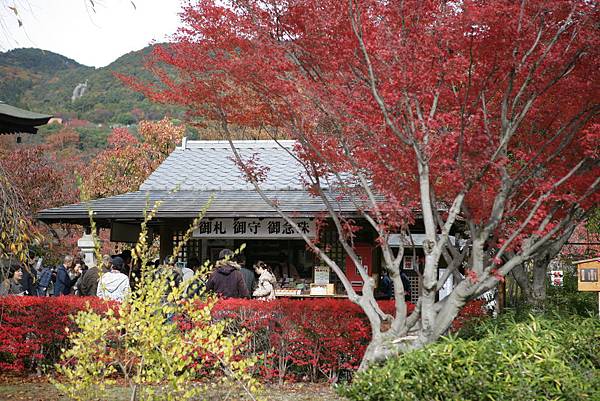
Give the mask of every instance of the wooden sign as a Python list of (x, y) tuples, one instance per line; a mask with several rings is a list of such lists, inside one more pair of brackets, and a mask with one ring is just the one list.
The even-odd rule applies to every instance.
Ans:
[(596, 291), (600, 292), (600, 259), (590, 259), (575, 262), (573, 262), (577, 264), (578, 282), (578, 291)]
[[(277, 239), (281, 238), (296, 239), (302, 239), (301, 234), (294, 229), (288, 222), (280, 218), (205, 218), (199, 223), (198, 228), (193, 231), (193, 238), (233, 238), (256, 239)], [(316, 224), (314, 219), (305, 219), (293, 219), (302, 233), (313, 239), (316, 234)]]

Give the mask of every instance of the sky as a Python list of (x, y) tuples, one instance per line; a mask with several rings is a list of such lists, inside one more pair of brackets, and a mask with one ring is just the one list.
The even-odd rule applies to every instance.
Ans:
[[(0, 53), (14, 48), (33, 47), (51, 51), (65, 56), (85, 65), (97, 67), (106, 66), (124, 54), (143, 48), (153, 41), (163, 42), (180, 26), (178, 13), (181, 8), (181, 0), (132, 0), (108, 0), (0, 0)], [(11, 7), (15, 7), (22, 24), (19, 28), (17, 17)], [(90, 5), (94, 4), (95, 13)]]

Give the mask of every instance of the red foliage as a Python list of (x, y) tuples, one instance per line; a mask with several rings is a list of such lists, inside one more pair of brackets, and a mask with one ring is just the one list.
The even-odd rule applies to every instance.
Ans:
[[(238, 326), (252, 333), (251, 353), (264, 356), (257, 373), (265, 379), (319, 380), (322, 376), (331, 381), (335, 380), (345, 372), (351, 372), (357, 369), (370, 339), (370, 330), (361, 308), (347, 300), (326, 299), (310, 300), (296, 300), (282, 299), (275, 302), (265, 302), (250, 300), (221, 300), (213, 310), (215, 318), (225, 317), (233, 319)], [(381, 306), (388, 312), (394, 310), (393, 301), (384, 301)], [(408, 309), (413, 310), (412, 304)]]
[(185, 128), (174, 124), (166, 118), (159, 121), (141, 121), (138, 126), (141, 141), (126, 128), (115, 128), (108, 138), (109, 147), (98, 154), (84, 170), (83, 175), (86, 194), (92, 198), (105, 197), (136, 190), (139, 186), (162, 162), (172, 151), (183, 136)]
[(473, 300), (468, 303), (463, 307), (458, 315), (452, 323), (451, 328), (451, 332), (456, 332), (465, 325), (468, 321), (472, 321), (474, 319), (480, 319), (484, 318), (488, 315), (484, 307), (486, 301), (482, 300)]
[[(266, 380), (289, 380), (316, 381), (324, 379), (332, 381), (357, 369), (370, 338), (369, 326), (360, 308), (347, 300), (328, 299), (300, 300), (281, 299), (272, 302), (238, 299), (219, 300), (213, 311), (214, 319), (231, 319), (230, 330), (245, 329), (250, 335), (247, 352), (262, 357), (254, 373)], [(59, 360), (60, 349), (68, 346), (66, 328), (74, 329), (71, 316), (88, 307), (104, 313), (112, 304), (93, 297), (68, 297), (0, 297), (0, 370), (6, 372), (23, 373), (43, 367), (50, 367)], [(458, 330), (469, 318), (482, 316), (481, 301), (475, 301), (468, 304), (453, 325), (453, 330)], [(380, 305), (385, 312), (394, 313), (394, 301), (381, 301)], [(186, 321), (177, 321), (184, 330)], [(414, 309), (414, 305), (408, 304), (409, 314)]]
[[(569, 219), (576, 218), (600, 200), (598, 189), (598, 97), (600, 36), (596, 34), (599, 10), (593, 2), (547, 0), (486, 2), (482, 1), (442, 2), (431, 0), (341, 2), (329, 0), (292, 2), (251, 0), (243, 2), (204, 0), (188, 3), (181, 14), (183, 25), (168, 46), (156, 47), (149, 65), (163, 85), (123, 78), (155, 101), (178, 104), (207, 119), (248, 127), (272, 126), (303, 143), (298, 155), (315, 169), (313, 174), (324, 177), (329, 172), (348, 173), (348, 187), (356, 187), (356, 174), (364, 174), (372, 183), (373, 190), (384, 195), (377, 223), (393, 230), (409, 221), (415, 205), (434, 219), (426, 199), (435, 198), (442, 209), (458, 200), (462, 217), (486, 240), (487, 249), (502, 243), (499, 259), (507, 251), (518, 253), (532, 240), (542, 244), (559, 235)], [(477, 284), (491, 276), (478, 270)], [(498, 266), (499, 277), (508, 273), (508, 269)], [(435, 229), (431, 223), (424, 228), (432, 234)]]
[(96, 297), (83, 297), (67, 296), (54, 298), (40, 297), (0, 297), (0, 360), (0, 371), (20, 373), (51, 365), (57, 361), (60, 355), (60, 350), (66, 346), (67, 333), (64, 328), (73, 328), (73, 323), (70, 316), (89, 307), (97, 311), (106, 311), (109, 304)]

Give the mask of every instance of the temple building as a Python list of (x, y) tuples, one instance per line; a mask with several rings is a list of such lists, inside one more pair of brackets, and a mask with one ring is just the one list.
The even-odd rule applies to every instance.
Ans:
[[(270, 265), (283, 284), (296, 285), (299, 281), (312, 282), (315, 274), (315, 266), (324, 265), (308, 248), (301, 236), (267, 203), (244, 177), (234, 162), (234, 156), (227, 141), (191, 141), (184, 138), (181, 145), (147, 178), (137, 191), (92, 201), (43, 210), (37, 217), (47, 223), (69, 223), (89, 227), (89, 209), (98, 227), (110, 229), (112, 242), (137, 242), (145, 210), (150, 210), (157, 201), (162, 202), (155, 217), (149, 224), (149, 236), (160, 239), (160, 258), (170, 255), (192, 222), (213, 197), (204, 219), (179, 254), (179, 262), (184, 263), (193, 257), (215, 261), (222, 248), (236, 249), (245, 243), (244, 255), (248, 266), (260, 259)], [(337, 231), (327, 223), (327, 210), (321, 199), (309, 193), (303, 182), (303, 167), (293, 155), (294, 141), (275, 141), (267, 140), (245, 141), (233, 141), (243, 159), (254, 157), (258, 165), (266, 167), (266, 178), (261, 187), (268, 198), (276, 200), (280, 208), (293, 219), (308, 237), (316, 239), (330, 257), (347, 270), (347, 276), (358, 290), (363, 282), (338, 241)], [(365, 223), (355, 239), (355, 249), (372, 276), (378, 275), (381, 270), (382, 259), (380, 250), (376, 245), (376, 232)], [(417, 272), (423, 253), (422, 249), (423, 235), (419, 235), (419, 222), (414, 227), (413, 243), (416, 247), (416, 257), (405, 257), (404, 267), (411, 282), (413, 301), (418, 295), (417, 291), (419, 276)], [(339, 213), (354, 218), (360, 223), (360, 213), (356, 208), (356, 204), (326, 189), (331, 201)], [(330, 283), (334, 284), (336, 293), (343, 293), (343, 288), (334, 273), (330, 273)], [(405, 245), (392, 235), (397, 247)], [(82, 243), (91, 243), (84, 237)]]

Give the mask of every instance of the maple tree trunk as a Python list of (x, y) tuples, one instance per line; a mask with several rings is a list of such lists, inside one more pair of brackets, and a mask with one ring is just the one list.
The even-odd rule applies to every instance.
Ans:
[(531, 306), (536, 310), (543, 310), (546, 299), (546, 283), (548, 266), (551, 260), (558, 256), (562, 248), (571, 236), (577, 225), (574, 220), (569, 228), (564, 231), (561, 236), (544, 248), (542, 252), (531, 261), (531, 271), (529, 272), (526, 264), (521, 264), (513, 269), (513, 276), (523, 292), (525, 301), (527, 305)]
[(543, 310), (546, 299), (546, 285), (545, 281), (546, 277), (546, 272), (549, 261), (545, 258), (541, 259), (536, 259), (533, 261), (532, 276), (532, 282), (526, 295), (527, 304), (531, 306), (536, 310)]
[(423, 345), (416, 341), (417, 335), (411, 336), (399, 337), (392, 332), (387, 332), (383, 333), (379, 333), (373, 337), (368, 345), (358, 370), (363, 371), (373, 364), (384, 362), (388, 359), (399, 355), (405, 352), (419, 348)]

